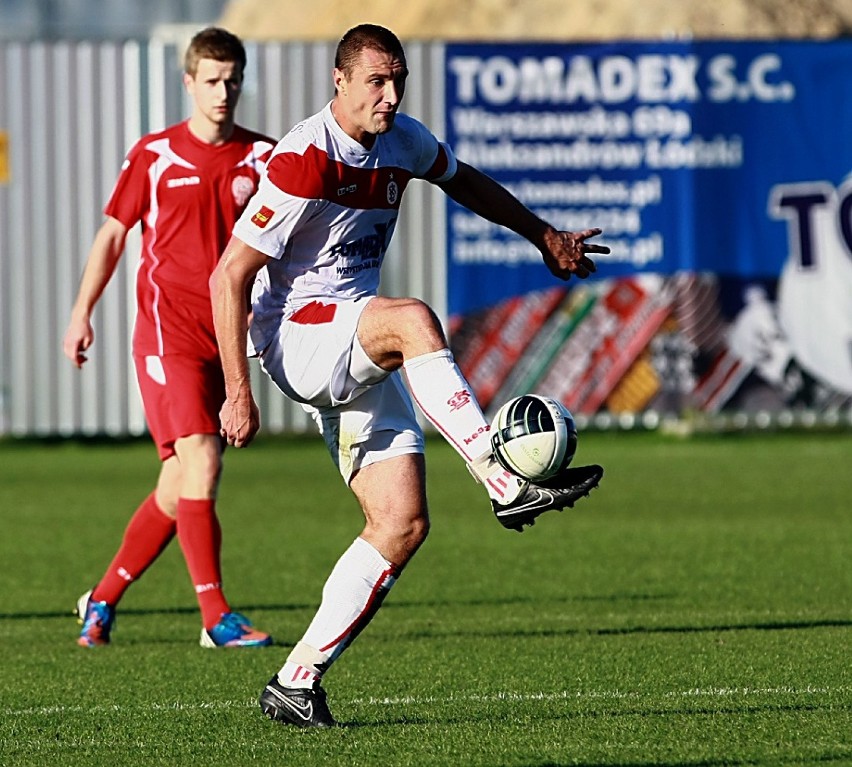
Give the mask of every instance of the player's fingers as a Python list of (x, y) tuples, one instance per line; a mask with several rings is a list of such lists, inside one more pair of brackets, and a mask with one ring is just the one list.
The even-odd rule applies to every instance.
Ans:
[(553, 272), (562, 278), (567, 280), (572, 275), (584, 280), (592, 273), (596, 272), (596, 266), (592, 260), (585, 256), (580, 257), (582, 258), (569, 260), (560, 270), (561, 274), (557, 272)]
[(592, 273), (596, 272), (596, 265), (593, 260), (587, 257), (588, 256), (583, 256), (576, 264), (578, 268), (583, 270), (588, 273)]
[(577, 233), (578, 237), (584, 240), (601, 234), (603, 229), (595, 227), (596, 228), (590, 228)]

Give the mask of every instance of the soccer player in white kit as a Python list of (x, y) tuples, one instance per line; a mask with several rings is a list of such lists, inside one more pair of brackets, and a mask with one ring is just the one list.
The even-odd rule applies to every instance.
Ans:
[(541, 250), (546, 265), (557, 278), (586, 277), (596, 269), (588, 254), (610, 252), (605, 246), (587, 242), (599, 229), (573, 233), (554, 230), (486, 175), (461, 162), (419, 122), (398, 111), (408, 72), (402, 45), (392, 32), (373, 24), (349, 29), (338, 45), (333, 75), (335, 97), (323, 110), (295, 126), (275, 148), (256, 193), (237, 224), (211, 281), (214, 322), (225, 374), (227, 398), (221, 410), (222, 433), (230, 445), (247, 446), (259, 428), (258, 410), (251, 393), (246, 351), (248, 289), (254, 279), (249, 350), (280, 389), (311, 413), (343, 477), (357, 497), (367, 521), (364, 530), (336, 564), (323, 589), (322, 603), (306, 632), (259, 697), (262, 710), (272, 719), (304, 727), (335, 726), (320, 682), (323, 674), (372, 618), (386, 594), (428, 533), (423, 437), (398, 370), (404, 370), (413, 399), (485, 487), (499, 522), (518, 531), (544, 511), (571, 506), (597, 485), (604, 471), (598, 466), (571, 468), (546, 485), (533, 484), (504, 470), (492, 457), (487, 421), (454, 360), (435, 312), (419, 299), (377, 297), (382, 262), (396, 223), (402, 193), (412, 178), (426, 179), (473, 211), (524, 236)]

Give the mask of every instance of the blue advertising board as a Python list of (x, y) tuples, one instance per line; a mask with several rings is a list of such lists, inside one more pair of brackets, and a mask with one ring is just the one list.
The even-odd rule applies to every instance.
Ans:
[[(558, 228), (573, 230), (599, 225), (605, 232), (600, 241), (612, 247), (611, 257), (599, 259), (600, 275), (610, 277), (645, 272), (708, 271), (745, 277), (778, 276), (787, 253), (790, 229), (805, 238), (814, 201), (809, 191), (797, 195), (794, 185), (819, 181), (836, 188), (852, 169), (852, 41), (832, 42), (687, 42), (591, 44), (451, 44), (446, 51), (446, 138), (460, 157), (507, 185), (523, 201)], [(450, 314), (484, 307), (512, 294), (547, 286), (550, 274), (538, 268), (538, 252), (514, 235), (483, 223), (451, 202), (448, 218)]]
[(451, 44), (446, 47), (446, 137), (458, 156), (496, 179), (556, 228), (575, 231), (598, 226), (612, 254), (595, 257), (599, 271), (588, 280), (556, 284), (535, 247), (448, 200), (448, 303), (455, 356), (485, 407), (530, 390), (560, 397), (576, 414), (743, 410), (756, 412), (803, 408), (829, 413), (852, 408), (852, 40), (826, 42), (677, 42), (590, 44)]

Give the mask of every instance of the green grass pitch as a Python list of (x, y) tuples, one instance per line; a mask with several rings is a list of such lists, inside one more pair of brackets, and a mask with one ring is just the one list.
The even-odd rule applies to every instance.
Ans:
[(600, 489), (570, 512), (546, 515), (522, 534), (502, 530), (491, 514), (484, 494), (444, 442), (430, 438), (427, 453), (432, 532), (370, 626), (325, 677), (331, 709), (345, 726), (335, 731), (305, 732), (271, 723), (259, 713), (256, 697), (298, 639), (315, 609), (327, 572), (360, 528), (360, 514), (317, 439), (263, 439), (244, 451), (229, 450), (220, 496), (226, 595), (277, 640), (274, 648), (209, 652), (197, 646), (200, 622), (177, 542), (128, 593), (120, 608), (111, 646), (90, 651), (77, 647), (73, 603), (102, 573), (136, 504), (148, 492), (158, 466), (149, 442), (0, 442), (0, 649), (0, 765), (342, 765), (553, 766), (560, 765), (852, 765), (852, 433), (725, 435), (685, 439), (653, 434), (582, 434), (577, 462), (601, 462), (608, 470)]

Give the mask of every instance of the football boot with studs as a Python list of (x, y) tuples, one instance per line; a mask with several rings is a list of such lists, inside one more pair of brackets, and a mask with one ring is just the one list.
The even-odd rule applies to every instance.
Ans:
[(560, 511), (565, 508), (572, 508), (577, 501), (586, 496), (597, 487), (603, 475), (603, 469), (599, 464), (565, 469), (554, 477), (534, 483), (527, 482), (514, 499), (504, 504), (491, 500), (493, 511), (498, 521), (506, 528), (522, 532), (525, 525), (532, 526), (537, 518), (544, 512), (553, 510)]
[(296, 688), (286, 687), (280, 684), (276, 674), (268, 683), (259, 698), (260, 707), (264, 714), (272, 720), (285, 724), (291, 724), (301, 728), (330, 728), (338, 725), (328, 708), (325, 692), (317, 682), (311, 688)]

